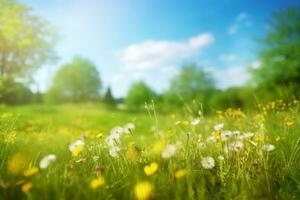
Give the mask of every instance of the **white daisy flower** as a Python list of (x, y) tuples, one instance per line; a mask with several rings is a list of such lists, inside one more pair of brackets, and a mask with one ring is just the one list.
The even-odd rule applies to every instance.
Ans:
[(231, 136), (232, 138), (233, 133), (230, 131), (222, 131), (221, 134), (221, 140), (223, 141), (227, 141)]
[(192, 136), (192, 134), (189, 130), (189, 132), (186, 132), (186, 135), (188, 138)]
[(200, 119), (198, 118), (196, 118), (191, 121), (191, 125), (195, 126), (199, 124), (200, 123)]
[(119, 155), (120, 149), (118, 146), (114, 146), (109, 149), (109, 153), (111, 157), (117, 157)]
[(93, 156), (93, 160), (96, 161), (98, 161), (99, 160), (99, 156)]
[(219, 155), (218, 158), (220, 161), (224, 161), (225, 159), (223, 155)]
[(207, 156), (209, 157), (203, 157), (201, 160), (201, 164), (203, 168), (208, 169), (212, 169), (215, 165), (215, 161), (213, 157)]
[(114, 146), (118, 144), (120, 140), (121, 135), (117, 133), (111, 133), (106, 139), (106, 144), (107, 142), (108, 146)]
[(234, 136), (239, 136), (240, 135), (240, 131), (233, 131), (232, 134)]
[(124, 132), (124, 128), (120, 127), (121, 126), (117, 126), (113, 128), (112, 128), (110, 133), (112, 134), (110, 135), (115, 134), (122, 135)]
[(249, 139), (253, 137), (254, 135), (254, 133), (246, 132), (248, 133), (245, 133), (239, 136), (238, 138), (242, 140), (245, 139)]
[(72, 153), (75, 149), (75, 148), (79, 147), (83, 147), (85, 143), (84, 142), (83, 140), (76, 140), (76, 141), (69, 145), (69, 149)]
[(230, 151), (234, 151), (237, 152), (243, 149), (244, 147), (244, 145), (242, 141), (236, 141), (231, 143), (230, 143), (228, 148), (229, 148)]
[(123, 128), (124, 133), (128, 134), (131, 133), (133, 133), (131, 132), (135, 129), (135, 125), (132, 123), (127, 123)]
[(271, 144), (265, 144), (262, 146), (262, 150), (268, 152), (275, 150), (275, 146)]
[(176, 153), (177, 149), (177, 145), (173, 144), (168, 144), (162, 152), (161, 155), (163, 158), (169, 158), (171, 157)]
[(222, 123), (214, 125), (214, 129), (215, 131), (219, 131), (225, 126), (223, 125), (225, 124)]
[(214, 135), (212, 135), (210, 136), (205, 140), (209, 143), (214, 143), (218, 140), (217, 139)]
[(54, 154), (51, 154), (47, 155), (41, 159), (40, 164), (39, 162), (39, 167), (42, 169), (46, 169), (50, 164), (56, 160), (56, 155)]

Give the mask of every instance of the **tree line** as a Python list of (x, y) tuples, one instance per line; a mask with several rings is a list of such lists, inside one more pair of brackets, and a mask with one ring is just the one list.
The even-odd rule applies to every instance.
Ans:
[[(261, 67), (249, 69), (252, 77), (248, 84), (242, 87), (233, 87), (223, 90), (217, 88), (211, 74), (195, 64), (186, 64), (181, 67), (180, 73), (171, 80), (169, 89), (162, 94), (158, 94), (143, 82), (133, 83), (124, 102), (129, 110), (139, 110), (144, 107), (145, 102), (154, 101), (161, 110), (169, 111), (189, 104), (194, 101), (201, 102), (206, 109), (222, 109), (228, 107), (252, 108), (256, 101), (284, 98), (299, 98), (300, 78), (300, 10), (299, 5), (276, 11), (270, 18), (270, 27), (264, 36), (257, 41), (260, 45), (257, 55), (261, 63)], [(37, 102), (58, 103), (64, 103), (69, 102), (73, 103), (91, 101), (101, 101), (113, 106), (117, 102), (112, 95), (111, 89), (107, 87), (105, 92), (96, 66), (90, 61), (81, 57), (74, 57), (72, 61), (61, 66), (54, 77), (52, 85), (46, 93), (33, 93), (28, 86), (33, 80), (31, 74), (45, 63), (52, 63), (58, 59), (54, 49), (58, 37), (53, 28), (47, 21), (38, 16), (33, 15), (30, 9), (25, 5), (12, 0), (0, 0), (0, 103), (17, 104)]]

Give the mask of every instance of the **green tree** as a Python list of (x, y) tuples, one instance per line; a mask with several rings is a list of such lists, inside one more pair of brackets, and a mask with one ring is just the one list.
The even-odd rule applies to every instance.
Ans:
[(111, 89), (112, 88), (108, 87), (103, 98), (104, 102), (108, 104), (114, 104), (115, 102), (115, 100), (112, 94)]
[(299, 90), (300, 86), (300, 22), (300, 6), (296, 7), (291, 7), (278, 11), (274, 13), (269, 24), (270, 28), (264, 38), (259, 41), (262, 46), (259, 52), (259, 56), (261, 61), (261, 67), (253, 70), (253, 81), (257, 87), (269, 89), (275, 89), (281, 87), (287, 88), (291, 87)]
[(53, 60), (56, 56), (53, 50), (53, 45), (56, 39), (53, 28), (49, 25), (47, 21), (37, 16), (31, 14), (30, 9), (25, 5), (12, 0), (0, 0), (0, 56), (1, 60), (0, 65), (0, 75), (2, 79), (7, 78), (9, 79), (14, 78), (22, 78), (30, 76), (31, 72), (39, 67), (47, 61)]
[[(21, 83), (16, 83), (16, 79), (26, 82), (30, 81), (32, 72), (46, 62), (55, 60), (56, 56), (54, 52), (53, 47), (57, 37), (55, 36), (53, 28), (49, 25), (47, 21), (31, 13), (31, 9), (25, 5), (12, 0), (0, 0), (0, 88), (2, 96), (10, 94), (9, 90)], [(9, 99), (12, 97), (5, 97), (5, 98)]]
[(100, 76), (95, 66), (89, 61), (85, 59), (79, 57), (75, 57), (70, 63), (63, 65), (57, 73), (54, 78), (53, 84), (49, 91), (47, 92), (46, 97), (47, 102), (58, 102), (56, 103), (65, 102), (78, 102), (93, 101), (98, 100), (100, 96), (101, 84)]
[(21, 83), (15, 82), (11, 82), (9, 85), (11, 86), (7, 88), (0, 87), (0, 102), (4, 102), (8, 104), (20, 104), (31, 103), (33, 99), (34, 95), (30, 89), (23, 84)]
[(135, 110), (142, 108), (144, 106), (145, 102), (151, 102), (151, 101), (156, 99), (157, 95), (156, 94), (151, 88), (144, 83), (145, 82), (139, 81), (141, 82), (134, 83), (131, 87), (125, 100), (125, 103), (128, 109)]
[(214, 81), (210, 74), (201, 69), (194, 64), (185, 64), (182, 68), (179, 74), (172, 79), (170, 85), (169, 91), (165, 94), (164, 98), (167, 103), (176, 104), (188, 103), (193, 100), (206, 101), (209, 95), (214, 89)]

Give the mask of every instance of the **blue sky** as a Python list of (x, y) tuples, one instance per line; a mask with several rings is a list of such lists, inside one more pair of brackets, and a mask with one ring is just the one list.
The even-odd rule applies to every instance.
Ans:
[(142, 79), (158, 92), (164, 91), (168, 86), (169, 80), (178, 73), (180, 66), (184, 63), (195, 63), (211, 72), (216, 80), (219, 88), (243, 85), (249, 78), (247, 67), (259, 67), (260, 63), (255, 55), (256, 45), (254, 38), (263, 35), (268, 28), (268, 19), (273, 11), (298, 3), (300, 1), (292, 0), (281, 1), (277, 0), (200, 0), (196, 1), (158, 0), (55, 0), (49, 1), (27, 0), (20, 1), (32, 8), (34, 13), (46, 19), (56, 27), (62, 37), (56, 47), (60, 59), (57, 63), (45, 65), (34, 74), (36, 85), (32, 87), (44, 91), (51, 85), (52, 78), (60, 65), (71, 60), (73, 56), (80, 55), (92, 61), (98, 67), (104, 86), (111, 85), (114, 96), (119, 97), (126, 95), (130, 84)]

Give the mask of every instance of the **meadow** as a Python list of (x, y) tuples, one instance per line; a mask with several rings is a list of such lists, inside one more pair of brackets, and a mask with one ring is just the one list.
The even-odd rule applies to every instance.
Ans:
[(152, 104), (146, 106), (145, 112), (131, 113), (97, 104), (69, 104), (57, 106), (33, 105), (10, 107), (1, 105), (0, 112), (0, 199), (300, 199), (300, 134), (299, 101), (292, 100), (289, 102), (275, 101), (265, 105), (258, 105), (256, 110), (250, 113), (245, 113), (238, 109), (229, 109), (207, 116), (192, 106), (185, 112), (159, 115)]

